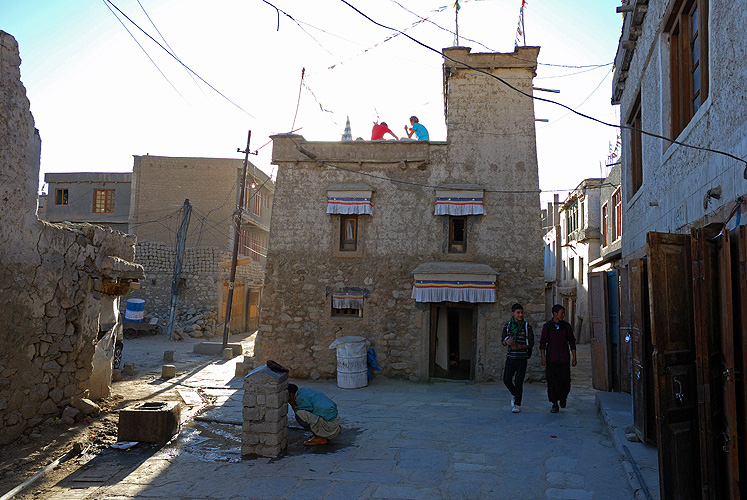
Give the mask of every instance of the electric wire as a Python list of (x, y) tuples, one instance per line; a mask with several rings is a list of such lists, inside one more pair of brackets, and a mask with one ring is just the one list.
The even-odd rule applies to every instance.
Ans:
[(747, 161), (733, 154), (717, 149), (698, 146), (673, 139), (651, 132), (628, 125), (614, 124), (581, 112), (576, 110), (565, 104), (549, 99), (532, 95), (525, 92), (515, 87), (502, 78), (498, 76), (470, 65), (461, 61), (457, 61), (438, 50), (422, 42), (403, 32), (385, 25), (373, 19), (351, 4), (346, 0), (339, 0), (360, 15), (379, 27), (400, 33), (415, 43), (428, 50), (437, 53), (449, 61), (460, 64), (467, 68), (497, 80), (510, 89), (531, 99), (556, 105), (566, 109), (577, 115), (605, 126), (638, 132), (644, 135), (662, 140), (688, 148), (710, 152), (731, 158), (745, 164), (746, 167), (745, 174), (747, 174)]
[[(163, 41), (168, 48), (176, 55), (175, 51), (170, 45), (167, 41), (154, 22), (140, 1), (141, 0), (137, 0), (138, 5), (140, 6), (143, 12), (151, 24)], [(185, 70), (200, 91), (205, 96), (203, 89), (199, 85), (192, 74), (188, 71)]]
[(153, 59), (151, 57), (146, 50), (140, 43), (134, 35), (127, 27), (111, 8), (107, 2), (109, 0), (102, 0), (112, 14), (120, 23), (151, 62), (164, 79), (165, 79), (176, 93), (186, 101), (184, 97), (174, 85), (163, 72)]
[(334, 55), (312, 35), (306, 30), (301, 25), (295, 18), (285, 11), (277, 7), (268, 1), (266, 0), (261, 0), (276, 10), (278, 14), (278, 20), (277, 31), (279, 31), (279, 14), (282, 13), (290, 19), (307, 35), (313, 40), (323, 49), (332, 56), (334, 57)]
[(224, 94), (184, 63), (177, 56), (167, 49), (159, 42), (143, 29), (122, 11), (110, 0), (102, 0), (113, 7), (132, 24), (180, 64), (219, 95), (235, 107), (243, 112), (250, 117), (256, 120), (257, 118), (243, 108)]

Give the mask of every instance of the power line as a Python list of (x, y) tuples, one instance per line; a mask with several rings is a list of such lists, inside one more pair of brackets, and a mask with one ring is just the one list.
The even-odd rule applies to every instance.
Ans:
[(123, 12), (110, 0), (102, 0), (113, 7), (132, 24), (155, 43), (168, 54), (186, 69), (227, 101), (250, 117), (256, 120), (257, 118), (236, 103), (203, 78), (178, 58), (178, 57), (156, 40)]
[(107, 0), (102, 0), (112, 14), (120, 23), (132, 38), (135, 42), (141, 49), (158, 71), (174, 90), (179, 96), (186, 100), (182, 94), (178, 90), (174, 85), (162, 71), (148, 53), (145, 49), (136, 38), (133, 34), (116, 14), (111, 8), (107, 2)]
[(747, 177), (747, 160), (740, 158), (733, 154), (720, 150), (693, 145), (628, 125), (615, 124), (607, 122), (595, 117), (580, 112), (574, 109), (569, 106), (553, 100), (532, 95), (525, 92), (515, 87), (500, 77), (481, 69), (472, 66), (464, 62), (456, 60), (448, 56), (441, 51), (430, 46), (397, 29), (389, 27), (376, 21), (351, 4), (346, 0), (340, 0), (340, 1), (371, 22), (379, 27), (400, 33), (415, 43), (426, 49), (442, 55), (447, 60), (460, 64), (476, 72), (486, 75), (499, 81), (512, 90), (531, 99), (556, 105), (564, 108), (579, 116), (603, 125), (610, 127), (639, 132), (644, 135), (656, 138), (685, 147), (719, 154), (736, 160), (746, 165), (745, 174)]
[[(167, 41), (145, 9), (140, 0), (136, 0), (145, 15), (150, 22), (153, 27), (166, 45), (176, 56), (176, 53), (173, 48), (169, 45)], [(202, 93), (205, 97), (205, 93), (194, 78), (194, 77), (188, 70), (187, 73), (198, 88)]]

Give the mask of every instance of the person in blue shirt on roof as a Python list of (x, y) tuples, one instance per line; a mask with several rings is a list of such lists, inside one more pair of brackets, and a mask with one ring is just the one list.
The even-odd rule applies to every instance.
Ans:
[(312, 432), (312, 436), (303, 443), (308, 446), (327, 444), (329, 439), (335, 438), (341, 432), (341, 427), (336, 404), (328, 397), (320, 391), (304, 387), (299, 387), (294, 384), (288, 384), (289, 396), (288, 401), (294, 411), (296, 420), (301, 427)]
[(405, 124), (405, 130), (409, 139), (412, 137), (413, 133), (416, 135), (416, 139), (420, 141), (429, 141), (429, 135), (427, 129), (423, 125), (419, 123), (419, 119), (415, 116), (411, 116), (410, 119), (411, 127), (408, 128)]

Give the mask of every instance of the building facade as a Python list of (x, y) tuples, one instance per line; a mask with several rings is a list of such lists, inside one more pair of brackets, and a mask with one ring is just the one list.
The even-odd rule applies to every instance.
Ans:
[[(201, 315), (204, 319), (200, 326), (182, 324), (183, 333), (198, 337), (210, 337), (220, 332), (225, 316), (227, 289), (234, 238), (234, 214), (239, 202), (243, 159), (166, 157), (146, 155), (134, 157), (131, 209), (129, 219), (129, 231), (138, 237), (136, 261), (143, 265), (148, 276), (141, 290), (131, 296), (146, 299), (146, 309), (162, 318), (170, 308), (176, 256), (176, 237), (183, 214), (181, 208), (187, 198), (192, 208), (185, 243), (186, 250), (179, 279), (179, 313), (181, 317)], [(266, 174), (252, 164), (248, 164), (239, 246), (236, 286), (233, 296), (231, 331), (255, 330), (259, 320), (259, 300), (264, 280), (264, 265), (273, 201), (274, 183)]]
[(44, 208), (44, 219), (52, 222), (83, 222), (110, 227), (124, 232), (128, 231), (128, 220), (130, 209), (131, 185), (131, 173), (83, 172), (79, 173), (45, 173), (45, 181), (48, 186), (47, 202)]
[[(259, 359), (274, 359), (290, 367), (297, 377), (332, 377), (336, 369), (335, 351), (328, 348), (336, 338), (349, 335), (365, 336), (376, 351), (384, 375), (415, 380), (443, 377), (484, 381), (499, 378), (506, 355), (499, 335), (514, 302), (523, 303), (527, 319), (537, 328), (544, 321), (544, 290), (533, 100), (510, 89), (494, 77), (500, 77), (530, 95), (539, 48), (521, 46), (512, 53), (471, 54), (467, 47), (444, 49), (444, 77), (447, 141), (384, 141), (310, 142), (298, 135), (274, 135), (273, 163), (278, 165), (277, 200), (273, 214), (261, 324), (255, 350)], [(535, 375), (539, 378), (538, 355), (531, 360)]]
[(630, 305), (619, 320), (630, 328), (632, 347), (632, 390), (635, 432), (643, 439), (658, 444), (661, 498), (742, 498), (745, 486), (739, 482), (746, 474), (744, 415), (747, 411), (744, 397), (747, 294), (744, 267), (747, 257), (747, 231), (741, 218), (747, 198), (747, 59), (747, 36), (743, 28), (747, 20), (744, 4), (725, 0), (628, 0), (618, 8), (625, 18), (615, 61), (612, 102), (620, 105), (622, 132), (622, 263), (623, 293)]

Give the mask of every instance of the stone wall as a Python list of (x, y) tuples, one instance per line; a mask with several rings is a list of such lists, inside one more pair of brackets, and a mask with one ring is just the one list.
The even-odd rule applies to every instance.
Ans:
[[(186, 248), (183, 262), (177, 311), (177, 337), (187, 334), (197, 338), (201, 336), (212, 337), (221, 323), (219, 307), (222, 307), (224, 281), (229, 278), (231, 253), (214, 247)], [(141, 298), (145, 300), (146, 314), (148, 318), (157, 317), (165, 327), (171, 305), (171, 292), (176, 249), (160, 242), (146, 241), (137, 243), (135, 261), (145, 269), (146, 278), (142, 283), (142, 289), (131, 293), (127, 298)], [(255, 261), (237, 266), (236, 281), (246, 283), (247, 287), (262, 287), (264, 279), (264, 267)], [(122, 301), (121, 308), (123, 315), (126, 307), (126, 301)], [(202, 319), (203, 323), (195, 324)]]
[(0, 220), (0, 307), (3, 312), (0, 316), (0, 445), (9, 443), (42, 422), (52, 423), (63, 409), (88, 393), (95, 343), (99, 332), (102, 292), (121, 286), (116, 275), (128, 274), (133, 278), (142, 277), (142, 269), (130, 263), (134, 257), (134, 238), (112, 230), (88, 225), (56, 225), (37, 220), (35, 212), (41, 142), (20, 77), (20, 59), (16, 39), (0, 30), (0, 201), (3, 215)]
[[(335, 351), (328, 348), (334, 339), (347, 335), (361, 335), (369, 340), (377, 353), (383, 376), (428, 380), (432, 304), (415, 302), (411, 297), (414, 281), (411, 272), (424, 262), (471, 263), (487, 264), (497, 272), (496, 302), (474, 305), (476, 337), (475, 379), (479, 381), (499, 379), (506, 355), (500, 341), (500, 330), (509, 317), (512, 303), (523, 303), (528, 321), (539, 328), (544, 321), (543, 270), (533, 105), (530, 99), (515, 97), (494, 79), (466, 72), (455, 64), (448, 83), (449, 142), (392, 141), (308, 142), (299, 135), (274, 136), (273, 161), (278, 167), (265, 289), (262, 299), (262, 320), (255, 350), (258, 360), (273, 359), (291, 368), (294, 377), (333, 377), (336, 367)], [(464, 254), (448, 253), (449, 216), (434, 216), (436, 186), (478, 184), (484, 188), (485, 216), (470, 216), (467, 224), (468, 244)], [(373, 190), (374, 214), (358, 216), (358, 248), (351, 252), (340, 252), (340, 216), (326, 214), (327, 188), (342, 183), (367, 183)], [(538, 48), (520, 48), (516, 58), (509, 54), (475, 55), (476, 62), (462, 49), (455, 55), (510, 79), (517, 87), (530, 91)], [(364, 293), (363, 317), (333, 317), (330, 293), (350, 291)], [(532, 378), (539, 378), (539, 356), (534, 356), (530, 371)], [(316, 160), (302, 153), (309, 150)]]

